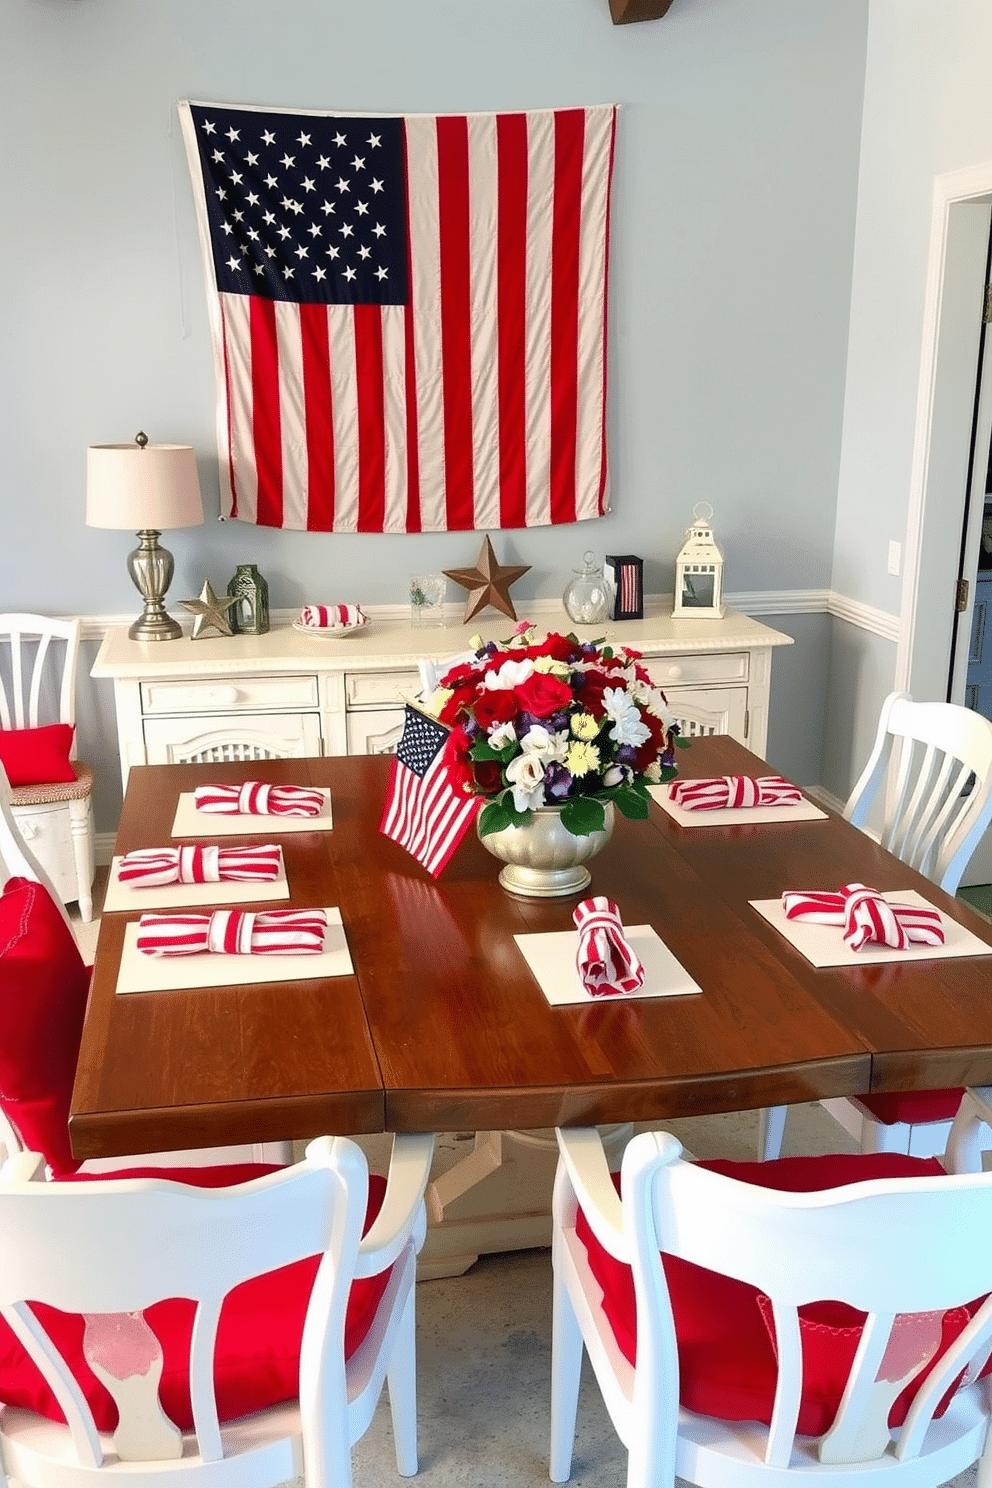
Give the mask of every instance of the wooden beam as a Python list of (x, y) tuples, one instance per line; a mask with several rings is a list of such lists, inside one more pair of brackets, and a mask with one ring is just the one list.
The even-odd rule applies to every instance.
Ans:
[(665, 16), (673, 0), (609, 0), (611, 15), (614, 24), (618, 25), (660, 18)]

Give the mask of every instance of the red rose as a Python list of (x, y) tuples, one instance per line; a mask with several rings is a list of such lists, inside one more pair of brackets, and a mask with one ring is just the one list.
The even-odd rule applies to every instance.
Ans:
[(533, 659), (540, 656), (548, 656), (563, 662), (570, 662), (580, 659), (582, 653), (578, 645), (568, 638), (557, 633), (549, 633), (543, 642), (535, 646), (527, 648), (524, 654)]
[(665, 727), (661, 719), (642, 711), (641, 720), (650, 731), (650, 738), (637, 748), (634, 764), (637, 773), (643, 774), (647, 767), (663, 753), (667, 737)]
[(547, 718), (570, 707), (573, 700), (571, 687), (560, 679), (549, 674), (535, 672), (523, 683), (517, 686), (514, 691), (521, 706), (524, 710), (539, 718)]
[(603, 696), (606, 687), (613, 685), (613, 680), (599, 671), (591, 670), (581, 674), (583, 678), (581, 686), (576, 689), (576, 700), (581, 708), (595, 717), (602, 717), (604, 713)]
[(487, 795), (494, 795), (500, 791), (503, 786), (503, 770), (500, 761), (496, 760), (473, 761), (475, 782), (480, 792)]
[(469, 754), (469, 740), (462, 727), (455, 727), (451, 731), (444, 745), (444, 765), (453, 788), (467, 794), (473, 793), (474, 778), (472, 761)]
[(481, 691), (474, 702), (473, 713), (482, 730), (488, 730), (493, 724), (509, 722), (519, 715), (520, 705), (512, 689), (490, 689)]

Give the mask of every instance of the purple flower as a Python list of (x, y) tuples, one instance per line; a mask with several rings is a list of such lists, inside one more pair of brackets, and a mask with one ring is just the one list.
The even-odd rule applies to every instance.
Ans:
[(567, 730), (569, 726), (569, 716), (567, 712), (562, 711), (553, 715), (550, 719), (546, 720), (546, 727), (553, 732), (559, 732)]
[(558, 801), (566, 798), (572, 783), (572, 777), (564, 765), (553, 761), (546, 764), (544, 778), (545, 797)]
[(593, 656), (598, 655), (598, 649), (594, 642), (588, 641), (584, 641), (580, 643), (580, 649), (583, 654), (587, 656)]
[(622, 764), (633, 765), (636, 759), (637, 752), (633, 745), (623, 744), (616, 749), (615, 756), (616, 761)]
[(480, 732), (480, 725), (473, 715), (469, 715), (463, 722), (464, 732), (469, 739), (473, 738)]

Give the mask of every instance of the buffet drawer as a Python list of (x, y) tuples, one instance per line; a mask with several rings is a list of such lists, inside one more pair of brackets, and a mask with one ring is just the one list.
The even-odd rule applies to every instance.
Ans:
[(141, 684), (141, 707), (144, 714), (182, 714), (214, 712), (221, 710), (309, 709), (318, 707), (318, 680), (316, 675), (296, 674), (292, 675), (238, 676), (183, 680), (148, 681)]
[(749, 652), (734, 653), (709, 653), (681, 654), (677, 656), (644, 656), (643, 663), (655, 684), (663, 689), (669, 686), (697, 684), (747, 683), (749, 676)]

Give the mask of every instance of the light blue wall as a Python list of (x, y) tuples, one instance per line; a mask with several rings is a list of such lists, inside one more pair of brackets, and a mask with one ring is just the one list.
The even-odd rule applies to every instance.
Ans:
[[(137, 613), (138, 600), (124, 569), (128, 535), (87, 529), (83, 523), (86, 445), (148, 436), (196, 446), (208, 515), (217, 511), (212, 370), (199, 251), (174, 105), (179, 97), (300, 107), (437, 112), (617, 101), (621, 106), (614, 196), (610, 351), (613, 514), (579, 529), (516, 531), (496, 536), (500, 560), (533, 565), (514, 597), (559, 595), (583, 549), (643, 553), (648, 591), (670, 590), (673, 559), (696, 502), (711, 501), (731, 591), (827, 588), (832, 566), (868, 0), (677, 0), (665, 20), (614, 28), (605, 0), (120, 0), (4, 0), (0, 21), (0, 208), (2, 219), (0, 410), (0, 606), (97, 615)], [(202, 529), (168, 535), (177, 563), (172, 600), (225, 584), (238, 561), (256, 561), (269, 579), (273, 607), (341, 596), (372, 604), (401, 600), (410, 571), (474, 562), (479, 542), (473, 534), (401, 537), (283, 533), (209, 521)], [(94, 703), (91, 749), (107, 754), (103, 705)]]

